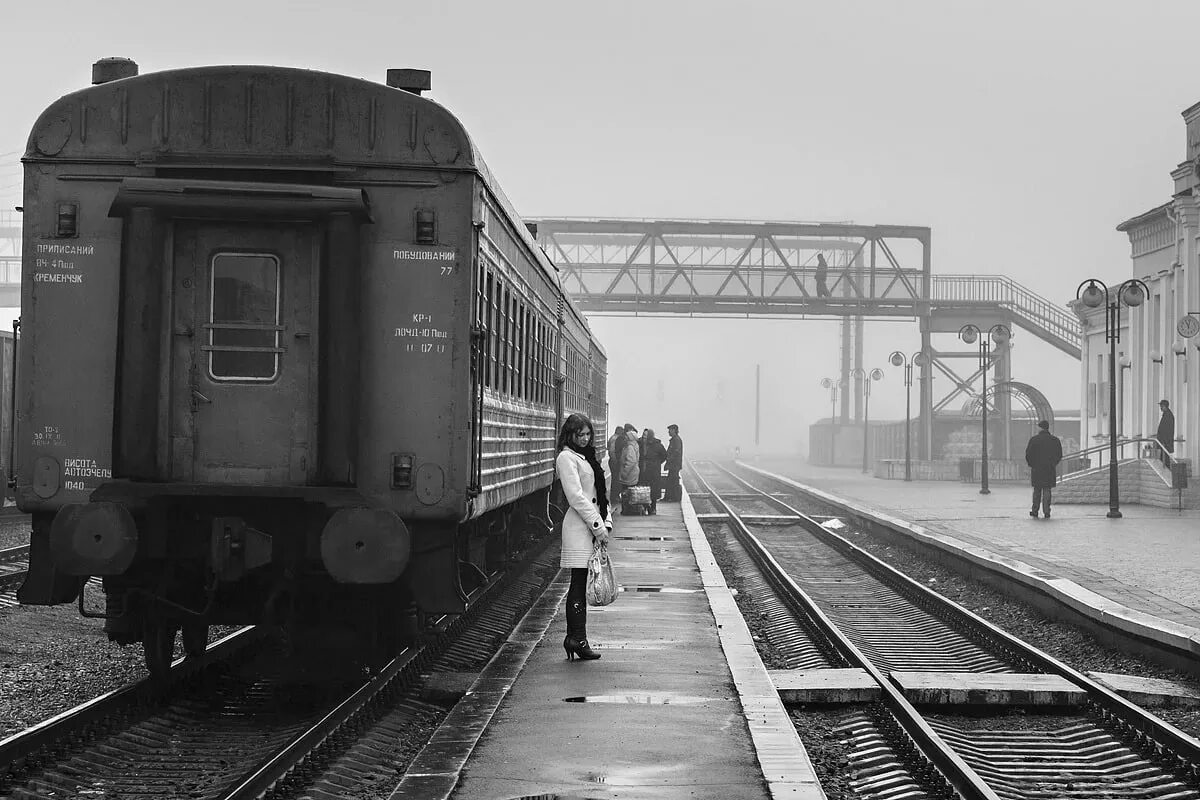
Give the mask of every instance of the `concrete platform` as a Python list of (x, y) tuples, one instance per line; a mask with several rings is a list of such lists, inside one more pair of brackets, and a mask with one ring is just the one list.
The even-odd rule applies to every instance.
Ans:
[(1184, 708), (1200, 708), (1200, 690), (1194, 685), (1175, 681), (1101, 672), (1089, 672), (1088, 676), (1111, 689), (1123, 697), (1143, 707)]
[(411, 766), (393, 798), (488, 800), (554, 794), (593, 798), (717, 798), (726, 799), (793, 798), (823, 800), (825, 795), (718, 568), (686, 495), (682, 504), (660, 504), (655, 517), (618, 517), (611, 553), (618, 581), (624, 589), (610, 607), (588, 609), (589, 640), (603, 657), (595, 662), (567, 661), (561, 644), (566, 631), (561, 602), (568, 586), (565, 570), (531, 611)]
[(894, 671), (888, 676), (913, 705), (994, 705), (1017, 706), (1078, 706), (1085, 702), (1088, 693), (1063, 677), (1044, 674), (937, 672)]
[(881, 688), (865, 669), (858, 668), (831, 668), (804, 670), (769, 670), (769, 674), (782, 701), (788, 704), (820, 703), (825, 704), (873, 702), (879, 699)]
[(1110, 626), (1200, 657), (1200, 510), (1173, 510), (1141, 505), (1122, 505), (1123, 518), (1107, 519), (1107, 506), (1054, 505), (1051, 519), (1028, 517), (1032, 489), (1021, 484), (991, 483), (991, 494), (981, 495), (977, 484), (941, 481), (898, 481), (878, 479), (851, 468), (828, 468), (811, 465), (798, 458), (743, 461), (746, 466), (821, 490), (831, 499), (937, 546), (1035, 587), (1077, 611)]
[[(892, 671), (887, 676), (911, 703), (923, 705), (1077, 706), (1086, 700), (1086, 692), (1064, 678), (1046, 674)], [(769, 674), (782, 700), (789, 704), (839, 704), (872, 702), (879, 699), (882, 690), (865, 670), (856, 668), (805, 670), (770, 670)], [(1108, 676), (1119, 680), (1127, 676)]]

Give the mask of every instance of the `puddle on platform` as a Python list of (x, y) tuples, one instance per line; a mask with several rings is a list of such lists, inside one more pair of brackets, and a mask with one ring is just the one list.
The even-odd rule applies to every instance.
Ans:
[(677, 593), (681, 594), (688, 593), (695, 593), (703, 591), (702, 589), (686, 589), (656, 585), (623, 585), (619, 587), (619, 591), (626, 592), (668, 593)]
[(647, 693), (649, 694), (611, 695), (598, 695), (580, 696), (564, 698), (564, 702), (573, 703), (635, 704), (662, 705), (691, 705), (728, 700), (728, 698), (694, 696), (671, 693)]
[(676, 541), (676, 537), (665, 536), (661, 537), (655, 536), (614, 536), (610, 538), (618, 540), (654, 541)]
[(606, 650), (661, 650), (675, 647), (679, 644), (677, 640), (612, 640), (605, 638), (601, 644), (598, 639), (594, 643)]

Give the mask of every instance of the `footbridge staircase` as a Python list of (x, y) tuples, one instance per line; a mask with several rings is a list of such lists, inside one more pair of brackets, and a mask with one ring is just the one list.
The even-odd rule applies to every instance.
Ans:
[(955, 332), (962, 326), (953, 324), (960, 317), (970, 317), (961, 323), (974, 322), (981, 316), (996, 316), (998, 321), (1008, 321), (1076, 359), (1081, 358), (1080, 324), (1076, 316), (1061, 306), (1052, 303), (1024, 286), (1005, 276), (965, 275), (934, 275), (932, 279), (932, 316), (943, 323), (949, 322)]

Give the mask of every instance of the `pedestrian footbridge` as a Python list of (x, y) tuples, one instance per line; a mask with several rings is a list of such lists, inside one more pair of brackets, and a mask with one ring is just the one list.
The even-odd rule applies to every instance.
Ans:
[[(958, 374), (952, 359), (979, 359), (980, 353), (935, 348), (934, 334), (955, 334), (968, 323), (985, 331), (998, 324), (1025, 331), (1074, 359), (1081, 358), (1080, 325), (1074, 314), (1005, 276), (933, 273), (930, 227), (862, 224), (843, 222), (581, 218), (541, 218), (527, 222), (546, 253), (559, 266), (563, 284), (583, 310), (595, 315), (835, 318), (842, 320), (841, 385), (853, 386), (855, 418), (861, 418), (863, 320), (907, 317), (916, 322), (922, 350), (930, 356), (921, 368), (921, 417), (927, 419), (961, 395), (980, 397), (971, 387), (986, 372), (982, 364), (971, 374)], [(986, 367), (995, 371), (996, 384), (1012, 382), (1008, 342), (990, 348)], [(936, 404), (929, 389), (934, 368), (950, 378), (953, 389)], [(1007, 396), (988, 394), (988, 404), (1008, 418)], [(841, 392), (841, 420), (850, 418), (851, 392)], [(924, 425), (922, 452), (928, 454), (931, 426)]]

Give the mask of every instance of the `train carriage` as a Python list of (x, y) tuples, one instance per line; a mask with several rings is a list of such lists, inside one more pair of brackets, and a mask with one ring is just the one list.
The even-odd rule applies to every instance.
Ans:
[(87, 575), (104, 577), (109, 637), (143, 644), (152, 669), (162, 669), (178, 628), (190, 652), (199, 648), (211, 623), (269, 622), (350, 629), (389, 646), (421, 615), (462, 611), (470, 593), (505, 564), (514, 528), (543, 518), (557, 427), (564, 414), (582, 410), (604, 431), (605, 353), (562, 291), (557, 272), (508, 203), (461, 125), (445, 108), (422, 96), (429, 73), (391, 69), (387, 85), (315, 71), (267, 67), (205, 67), (139, 75), (131, 61), (111, 58), (94, 65), (94, 86), (59, 99), (35, 123), (25, 158), (24, 237), (16, 473), (17, 504), (33, 518), (30, 574), (18, 597), (26, 605), (74, 602)]

